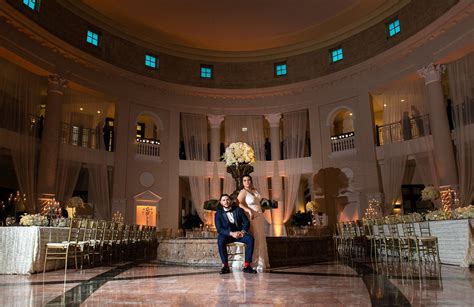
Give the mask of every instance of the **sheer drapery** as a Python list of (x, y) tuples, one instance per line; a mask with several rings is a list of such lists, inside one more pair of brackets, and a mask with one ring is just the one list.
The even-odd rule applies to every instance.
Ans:
[(109, 177), (107, 164), (101, 164), (87, 164), (88, 174), (89, 172), (88, 195), (88, 202), (92, 204), (94, 209), (95, 217), (101, 219), (110, 220), (111, 218), (110, 193), (109, 195)]
[(41, 124), (38, 117), (42, 100), (46, 98), (47, 79), (33, 74), (7, 61), (0, 59), (0, 117), (1, 139), (1, 145), (10, 149), (17, 179), (20, 190), (27, 195), (27, 200), (26, 209), (30, 212), (35, 212), (39, 210), (36, 206), (36, 198), (38, 154), (38, 141), (37, 137)]
[(66, 203), (72, 196), (77, 183), (82, 164), (81, 162), (62, 159), (60, 158), (58, 162), (56, 181), (56, 194), (55, 198), (61, 203)]
[(226, 116), (225, 121), (225, 142), (226, 146), (234, 142), (244, 142), (250, 145), (254, 150), (257, 162), (254, 166), (254, 173), (252, 176), (257, 189), (264, 198), (268, 198), (268, 187), (267, 178), (262, 165), (260, 165), (258, 161), (265, 161), (265, 141), (263, 123), (263, 116), (259, 115), (250, 116), (246, 115), (239, 115), (235, 116)]
[[(186, 155), (188, 160), (207, 161), (208, 155), (208, 141), (207, 130), (208, 121), (206, 115), (182, 113), (181, 118), (181, 124)], [(202, 176), (190, 176), (189, 180), (192, 198), (196, 211), (201, 219), (206, 224), (213, 224), (213, 216), (204, 209), (204, 202), (209, 199), (210, 199), (209, 178)], [(201, 174), (205, 174), (207, 170), (205, 163), (195, 163), (193, 164), (196, 169), (196, 173)]]
[(385, 198), (384, 213), (390, 214), (396, 202), (400, 200), (401, 194), (401, 185), (403, 180), (407, 158), (407, 154), (404, 147), (397, 144), (387, 144), (383, 146), (384, 148), (384, 160), (380, 164), (382, 179), (382, 184)]
[(304, 158), (304, 150), (308, 117), (307, 110), (302, 110), (283, 114), (283, 139), (284, 143), (283, 158), (285, 159), (284, 180), (284, 207), (283, 222), (287, 222), (293, 213), (294, 207), (298, 192), (301, 178), (302, 160), (298, 158)]
[(455, 137), (457, 162), (459, 177), (459, 193), (461, 205), (467, 205), (474, 200), (474, 52), (455, 62), (448, 64), (448, 72), (449, 82), (453, 103), (453, 111), (455, 127)]
[[(57, 198), (65, 202), (72, 196), (80, 171), (81, 165), (85, 165), (88, 171), (88, 202), (92, 204), (95, 216), (106, 220), (111, 218), (110, 193), (110, 184), (108, 168), (108, 153), (105, 146), (103, 131), (106, 118), (114, 118), (115, 105), (110, 98), (98, 94), (94, 95), (67, 88), (61, 110), (62, 131), (56, 183)], [(77, 152), (76, 146), (86, 148), (82, 150), (93, 150), (94, 162), (90, 161), (87, 154)]]
[[(400, 201), (401, 193), (401, 186), (405, 169), (408, 151), (406, 147), (391, 143), (392, 140), (395, 141), (403, 140), (408, 141), (412, 139), (412, 125), (410, 121), (412, 117), (417, 117), (429, 113), (426, 95), (425, 85), (421, 79), (415, 79), (402, 82), (393, 88), (384, 92), (381, 97), (384, 106), (383, 115), (384, 124), (396, 124), (381, 136), (384, 138), (391, 138), (391, 140), (385, 140), (383, 147), (384, 155), (384, 160), (380, 164), (382, 177), (382, 181), (385, 197), (385, 209), (389, 214), (396, 202)], [(416, 128), (418, 132), (423, 135), (422, 130), (428, 130), (420, 123)], [(420, 159), (420, 164), (424, 162)]]

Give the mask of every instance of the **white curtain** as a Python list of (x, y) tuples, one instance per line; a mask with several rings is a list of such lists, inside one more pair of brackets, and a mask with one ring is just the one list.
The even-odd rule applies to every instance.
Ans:
[[(384, 142), (383, 148), (384, 154), (384, 159), (380, 166), (381, 167), (382, 181), (385, 198), (385, 212), (390, 213), (395, 203), (401, 200), (401, 186), (406, 164), (408, 151), (406, 147), (395, 143), (402, 140), (410, 141), (415, 134), (427, 134), (428, 126), (423, 122), (412, 121), (411, 119), (429, 113), (426, 97), (425, 85), (421, 79), (415, 79), (402, 82), (398, 84), (391, 89), (384, 92), (381, 97), (384, 106), (383, 115), (384, 125), (392, 124), (382, 131), (381, 137)], [(422, 165), (426, 162), (418, 156), (416, 162)], [(413, 122), (418, 123), (413, 126)]]
[[(181, 116), (181, 124), (185, 149), (187, 160), (203, 161), (207, 161), (208, 155), (208, 134), (208, 123), (206, 115), (182, 113)], [(201, 219), (206, 224), (213, 224), (213, 216), (204, 209), (204, 202), (210, 199), (209, 178), (202, 176), (190, 176), (189, 178), (192, 200), (194, 204), (196, 211)], [(205, 163), (195, 163), (196, 173), (201, 174), (205, 174), (206, 170)]]
[(283, 114), (283, 137), (284, 145), (283, 158), (285, 159), (284, 196), (284, 209), (283, 222), (286, 223), (292, 215), (294, 211), (294, 206), (298, 192), (301, 178), (302, 160), (298, 158), (304, 158), (304, 149), (308, 115), (306, 110), (299, 111), (293, 112)]
[[(56, 181), (56, 198), (59, 202), (63, 204), (67, 202), (72, 196), (77, 183), (82, 164), (80, 161), (73, 161), (66, 159), (59, 158), (58, 163)], [(67, 156), (65, 153), (64, 155), (60, 155), (60, 157)]]
[(41, 208), (36, 208), (37, 168), (38, 170), (38, 144), (39, 142), (37, 138), (39, 125), (39, 106), (46, 96), (47, 82), (46, 78), (37, 76), (7, 61), (0, 59), (0, 128), (2, 128), (0, 145), (10, 149), (18, 184), (21, 191), (26, 194), (27, 200), (26, 209), (30, 212), (37, 212)]
[(455, 62), (448, 64), (448, 72), (449, 82), (453, 103), (453, 112), (455, 125), (456, 151), (459, 179), (459, 193), (461, 205), (467, 205), (474, 201), (474, 53), (470, 53), (469, 55)]
[[(92, 206), (96, 217), (107, 220), (111, 218), (110, 189), (110, 181), (108, 167), (108, 153), (105, 146), (103, 131), (106, 117), (113, 118), (115, 111), (115, 103), (109, 98), (98, 93), (94, 95), (67, 88), (62, 106), (62, 131), (56, 183), (56, 191), (59, 199), (65, 202), (73, 195), (82, 164), (88, 169), (88, 201)], [(94, 150), (95, 162), (88, 161), (86, 156), (78, 156), (76, 146), (90, 148), (85, 150)], [(72, 127), (78, 127), (78, 138), (73, 138)]]
[[(263, 116), (259, 115), (250, 116), (246, 115), (239, 115), (235, 116), (225, 116), (225, 142), (226, 146), (234, 142), (244, 142), (250, 145), (254, 149), (255, 155), (257, 161), (265, 161), (265, 140), (263, 122)], [(254, 184), (257, 189), (264, 198), (268, 198), (268, 186), (266, 174), (262, 171), (258, 170), (258, 163), (254, 165), (254, 174), (252, 175), (254, 182)]]
[(94, 209), (95, 217), (101, 219), (110, 220), (111, 218), (110, 196), (109, 191), (109, 182), (108, 169), (107, 164), (100, 163), (102, 164), (87, 164), (88, 174), (89, 172), (88, 195), (88, 202), (92, 204)]

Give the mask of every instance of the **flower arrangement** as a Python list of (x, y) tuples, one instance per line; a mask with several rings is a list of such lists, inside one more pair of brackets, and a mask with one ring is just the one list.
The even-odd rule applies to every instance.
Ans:
[(48, 224), (48, 218), (39, 214), (29, 215), (31, 214), (24, 214), (23, 216), (22, 214), (20, 221), (20, 225), (27, 226), (47, 226)]
[(432, 211), (425, 214), (425, 220), (430, 221), (430, 220), (433, 221), (446, 220), (450, 219), (450, 215), (448, 215), (445, 211), (441, 210), (434, 210), (436, 211)]
[(306, 212), (307, 212), (311, 211), (314, 215), (315, 214), (318, 212), (318, 205), (316, 201), (312, 200), (312, 201), (307, 202), (305, 206)]
[(231, 143), (226, 149), (222, 157), (222, 160), (225, 161), (226, 165), (227, 166), (243, 164), (250, 164), (255, 163), (255, 155), (254, 151), (251, 146), (245, 143), (239, 142)]
[(459, 219), (470, 219), (474, 218), (474, 206), (472, 205), (471, 205), (464, 207), (460, 207), (454, 210), (454, 218)]
[(440, 193), (438, 189), (432, 186), (426, 186), (421, 192), (422, 197), (421, 195), (422, 200), (431, 200), (429, 201), (435, 200), (440, 198)]

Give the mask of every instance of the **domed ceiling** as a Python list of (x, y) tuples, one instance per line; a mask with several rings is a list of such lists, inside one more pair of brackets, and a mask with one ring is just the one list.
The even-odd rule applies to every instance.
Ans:
[(85, 16), (91, 17), (100, 22), (100, 26), (115, 30), (132, 38), (171, 50), (184, 51), (197, 54), (216, 53), (243, 53), (262, 52), (279, 49), (291, 51), (323, 44), (330, 44), (384, 19), (410, 1), (406, 0), (237, 0), (134, 0), (68, 0), (66, 4)]

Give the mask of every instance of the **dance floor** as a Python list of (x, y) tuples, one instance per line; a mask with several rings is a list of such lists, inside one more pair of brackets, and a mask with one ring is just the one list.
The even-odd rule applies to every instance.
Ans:
[(330, 306), (428, 306), (474, 306), (474, 270), (444, 265), (402, 265), (396, 262), (387, 264), (374, 263), (367, 259), (360, 259), (355, 261), (345, 262), (341, 260), (304, 266), (280, 268), (254, 275), (235, 272), (225, 275), (218, 275), (218, 268), (203, 268), (163, 265), (156, 262), (124, 263), (115, 266), (86, 269), (81, 272), (70, 268), (65, 279), (62, 270), (29, 276), (11, 275), (0, 275), (0, 306), (78, 306), (131, 305), (153, 306), (160, 305), (206, 306), (235, 305), (293, 305)]

